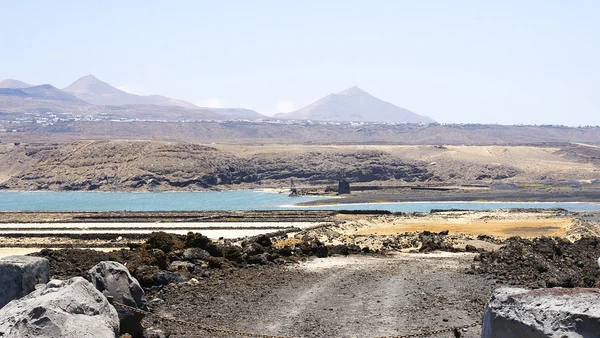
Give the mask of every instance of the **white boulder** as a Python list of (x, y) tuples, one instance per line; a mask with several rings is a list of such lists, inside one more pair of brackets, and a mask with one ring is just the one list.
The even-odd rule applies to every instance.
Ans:
[(86, 280), (80, 277), (76, 277), (65, 281), (53, 280), (24, 297), (9, 303), (0, 310), (0, 338), (56, 338), (60, 337), (69, 338), (91, 337), (104, 338), (118, 337), (119, 331), (119, 320), (116, 310), (98, 290)]
[(529, 290), (517, 288), (502, 288), (495, 291), (485, 311), (482, 332), (482, 338), (495, 338), (526, 337), (532, 338), (545, 337), (567, 338), (576, 337), (600, 337), (600, 290), (579, 288), (569, 289), (557, 288)]
[(49, 263), (47, 259), (38, 257), (24, 256), (8, 256), (0, 259), (0, 309), (11, 301), (22, 297), (32, 292), (37, 284), (46, 284), (49, 280)]

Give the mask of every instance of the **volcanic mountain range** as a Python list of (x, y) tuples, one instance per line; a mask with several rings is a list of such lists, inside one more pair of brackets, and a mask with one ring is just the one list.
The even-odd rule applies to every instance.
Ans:
[[(91, 115), (101, 114), (124, 118), (169, 120), (178, 119), (204, 120), (211, 119), (268, 119), (268, 117), (250, 109), (238, 108), (201, 108), (189, 102), (158, 95), (145, 96), (128, 93), (98, 79), (91, 74), (77, 80), (62, 90), (48, 84), (34, 86), (18, 80), (8, 79), (0, 82), (0, 112), (19, 113), (47, 111)], [(331, 94), (297, 111), (273, 116), (277, 119), (328, 121), (362, 121), (412, 123), (424, 123), (435, 122), (434, 120), (381, 100), (355, 86), (335, 94)]]

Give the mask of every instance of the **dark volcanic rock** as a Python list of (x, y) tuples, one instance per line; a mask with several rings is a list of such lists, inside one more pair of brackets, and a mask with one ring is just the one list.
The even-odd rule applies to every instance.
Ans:
[[(99, 263), (88, 271), (88, 280), (101, 292), (108, 297), (112, 297), (115, 301), (132, 307), (141, 309), (145, 307), (146, 301), (143, 290), (137, 280), (133, 278), (125, 266), (117, 262), (106, 261)], [(141, 337), (143, 330), (141, 323), (143, 315), (116, 306), (120, 322), (120, 334), (128, 333), (133, 337)]]
[(146, 243), (149, 249), (159, 249), (165, 253), (169, 253), (175, 250), (180, 250), (184, 248), (184, 242), (178, 236), (160, 231), (162, 232), (152, 232), (148, 239)]
[(480, 265), (472, 268), (469, 272), (489, 274), (502, 281), (516, 285), (524, 285), (535, 288), (540, 287), (593, 287), (600, 279), (600, 271), (597, 260), (600, 255), (600, 239), (596, 237), (583, 238), (573, 243), (562, 239), (544, 237), (532, 240), (522, 239), (518, 237), (514, 237), (507, 240), (506, 245), (496, 251), (479, 254)]
[(343, 244), (339, 244), (341, 245), (330, 246), (328, 249), (328, 254), (331, 255), (349, 255), (350, 253), (349, 247)]
[(419, 240), (421, 243), (421, 247), (419, 248), (419, 252), (429, 252), (437, 250), (452, 251), (456, 250), (444, 242), (444, 237), (448, 235), (449, 232), (446, 230), (438, 233), (434, 233), (429, 231), (424, 231), (419, 234)]
[(147, 265), (143, 265), (136, 268), (138, 269), (131, 271), (134, 276), (143, 287), (150, 287), (158, 284), (158, 275), (161, 270), (157, 266)]
[(183, 251), (182, 256), (183, 259), (189, 261), (194, 261), (198, 260), (207, 261), (210, 256), (210, 254), (205, 250), (200, 248), (196, 248), (195, 247), (191, 248), (188, 248)]
[(319, 241), (318, 240), (314, 240), (311, 244), (310, 249), (311, 247), (311, 254), (312, 254), (320, 258), (323, 258), (328, 256), (329, 251), (328, 247)]
[(218, 257), (222, 257), (223, 255), (220, 248), (207, 237), (199, 233), (193, 233), (191, 232), (187, 234), (185, 241), (186, 248), (199, 248), (207, 251), (211, 256)]
[(88, 249), (62, 249), (58, 250), (44, 249), (39, 252), (30, 255), (33, 256), (42, 257), (48, 259), (50, 266), (50, 274), (51, 278), (62, 279), (67, 279), (76, 276), (87, 278), (87, 271), (101, 261), (117, 261), (123, 263), (126, 261), (122, 256), (120, 251), (108, 252), (97, 251)]
[(158, 285), (167, 285), (173, 283), (180, 283), (185, 282), (190, 279), (179, 273), (178, 273), (171, 271), (162, 270), (157, 272), (155, 284)]

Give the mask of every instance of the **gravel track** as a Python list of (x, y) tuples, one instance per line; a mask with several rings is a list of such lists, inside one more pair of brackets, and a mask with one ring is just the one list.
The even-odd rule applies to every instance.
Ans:
[[(473, 254), (434, 253), (430, 254), (397, 254), (379, 257), (365, 256), (334, 257), (313, 260), (297, 266), (253, 268), (215, 275), (200, 281), (199, 285), (170, 286), (149, 296), (166, 300), (155, 308), (160, 314), (194, 322), (203, 325), (292, 337), (372, 337), (404, 334), (469, 324), (480, 320), (485, 305), (496, 283), (482, 276), (465, 274), (464, 270), (472, 264)], [(174, 337), (189, 336), (220, 337), (189, 327), (182, 327), (175, 324), (165, 323), (158, 325), (172, 333)], [(480, 337), (480, 326), (463, 331), (463, 337)], [(153, 319), (147, 317), (148, 325)]]

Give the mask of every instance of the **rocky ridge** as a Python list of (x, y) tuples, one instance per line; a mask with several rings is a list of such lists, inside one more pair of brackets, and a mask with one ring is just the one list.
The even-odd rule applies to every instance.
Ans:
[(408, 182), (430, 180), (432, 176), (421, 163), (403, 160), (380, 151), (367, 151), (323, 153), (310, 153), (298, 155), (279, 154), (275, 155), (258, 155), (250, 159), (223, 152), (211, 147), (188, 143), (144, 142), (128, 141), (83, 141), (62, 145), (19, 145), (17, 150), (7, 145), (0, 157), (19, 158), (19, 153), (23, 153), (20, 170), (10, 166), (11, 173), (1, 185), (5, 188), (35, 190), (113, 190), (144, 189), (148, 190), (203, 189), (234, 184), (286, 181), (291, 178), (312, 183), (327, 183), (336, 182), (344, 172), (348, 179), (357, 182), (393, 179)]
[[(242, 155), (194, 143), (145, 141), (80, 141), (66, 144), (42, 144), (0, 143), (0, 177), (0, 188), (32, 190), (121, 190), (135, 189), (150, 190), (198, 190), (244, 184), (288, 184), (291, 178), (302, 183), (327, 185), (336, 183), (343, 176), (351, 182), (391, 181), (400, 183), (421, 182), (441, 182), (452, 170), (441, 171), (436, 167), (421, 161), (405, 159), (385, 151), (375, 150), (336, 150), (301, 152), (277, 152)], [(462, 170), (460, 166), (453, 177), (464, 181), (500, 180), (518, 175), (519, 170), (503, 165), (474, 165), (468, 170)], [(435, 176), (438, 171), (445, 177)]]

